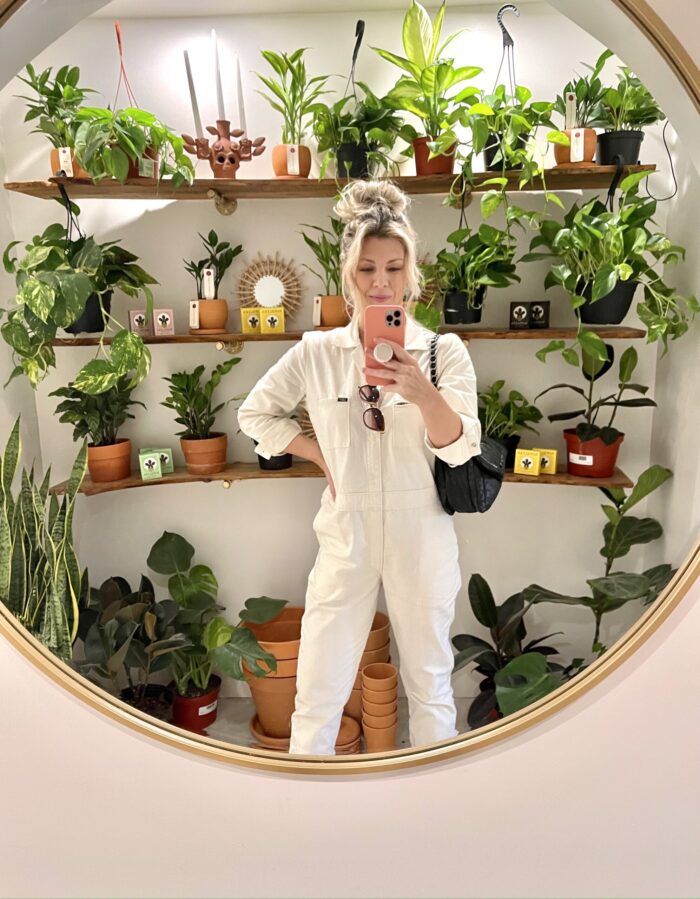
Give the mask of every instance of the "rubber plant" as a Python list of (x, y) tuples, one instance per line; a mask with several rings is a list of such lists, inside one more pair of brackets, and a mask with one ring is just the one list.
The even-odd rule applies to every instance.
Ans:
[(647, 605), (656, 599), (675, 573), (670, 564), (663, 563), (644, 570), (642, 574), (612, 570), (616, 560), (626, 556), (634, 546), (646, 544), (660, 538), (663, 532), (661, 524), (651, 517), (639, 518), (628, 514), (631, 509), (673, 476), (671, 470), (659, 465), (652, 465), (640, 475), (628, 495), (623, 487), (600, 488), (611, 503), (600, 506), (606, 518), (600, 555), (604, 558), (604, 574), (599, 577), (587, 579), (591, 594), (581, 595), (562, 594), (537, 584), (531, 584), (521, 593), (528, 606), (534, 603), (553, 603), (584, 606), (593, 614), (595, 626), (591, 651), (599, 657), (608, 648), (601, 641), (601, 626), (603, 617), (631, 601), (639, 600)]
[(36, 481), (33, 468), (29, 471), (22, 469), (18, 493), (13, 495), (12, 486), (21, 458), (20, 418), (17, 418), (11, 431), (0, 462), (0, 599), (24, 627), (53, 653), (66, 662), (72, 658), (72, 646), (78, 632), (80, 608), (88, 589), (87, 569), (81, 573), (73, 544), (72, 529), (75, 501), (86, 471), (86, 448), (83, 444), (73, 464), (64, 495), (60, 500), (55, 493), (49, 495), (50, 467), (40, 483)]
[(136, 384), (145, 378), (150, 368), (150, 353), (139, 336), (123, 328), (107, 308), (113, 291), (117, 289), (134, 298), (143, 293), (149, 316), (153, 302), (150, 284), (158, 283), (137, 264), (138, 257), (117, 245), (115, 241), (100, 244), (92, 237), (83, 236), (75, 240), (69, 239), (65, 225), (56, 223), (49, 226), (26, 246), (24, 255), (17, 260), (10, 254), (19, 241), (11, 241), (3, 255), (4, 270), (15, 276), (17, 290), (9, 309), (0, 310), (7, 317), (0, 329), (3, 338), (12, 349), (15, 365), (7, 382), (24, 373), (34, 388), (56, 364), (52, 343), (60, 328), (65, 328), (79, 320), (90, 297), (96, 296), (107, 327), (116, 329), (109, 347), (104, 341), (104, 332), (100, 336), (97, 358), (85, 364), (75, 379), (75, 387), (93, 395), (102, 392), (115, 384), (125, 374), (133, 373), (132, 382)]

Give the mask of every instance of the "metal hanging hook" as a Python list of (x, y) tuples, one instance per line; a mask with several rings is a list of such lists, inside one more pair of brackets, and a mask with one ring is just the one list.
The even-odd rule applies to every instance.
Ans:
[(516, 16), (520, 17), (520, 12), (516, 5), (512, 3), (502, 5), (497, 13), (496, 18), (503, 37), (503, 47), (514, 47), (514, 42), (512, 37), (503, 23), (503, 15), (507, 12), (513, 12)]
[(517, 83), (515, 69), (514, 46), (514, 41), (511, 35), (503, 23), (503, 15), (507, 12), (513, 12), (516, 16), (520, 17), (520, 12), (516, 5), (512, 3), (508, 3), (501, 6), (496, 15), (497, 23), (502, 33), (503, 44), (503, 48), (501, 60), (494, 85), (494, 91), (496, 90), (504, 61), (507, 60), (509, 86), (511, 95), (514, 95)]

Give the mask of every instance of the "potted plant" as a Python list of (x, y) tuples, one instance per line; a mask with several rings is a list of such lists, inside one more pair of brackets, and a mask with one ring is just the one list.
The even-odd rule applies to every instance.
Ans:
[(79, 625), (79, 604), (85, 600), (88, 589), (87, 571), (80, 569), (73, 543), (72, 528), (75, 500), (86, 471), (86, 446), (82, 446), (73, 464), (64, 497), (49, 496), (50, 467), (40, 484), (35, 479), (34, 469), (22, 469), (21, 484), (13, 497), (12, 486), (21, 459), (20, 418), (13, 425), (1, 459), (0, 496), (0, 528), (3, 550), (0, 554), (0, 599), (21, 624), (47, 648), (65, 662), (70, 661)]
[(409, 124), (404, 124), (400, 136), (412, 145), (402, 155), (409, 156), (416, 154), (416, 174), (448, 174), (452, 172), (458, 139), (454, 129), (460, 117), (460, 103), (477, 93), (477, 87), (458, 87), (478, 75), (483, 69), (475, 66), (454, 66), (454, 59), (443, 57), (446, 46), (465, 29), (452, 33), (441, 45), (440, 40), (445, 9), (443, 0), (433, 23), (424, 7), (416, 0), (412, 0), (404, 18), (402, 32), (404, 58), (385, 49), (373, 48), (382, 58), (406, 72), (396, 83), (387, 96), (387, 100), (397, 109), (412, 113), (420, 120), (423, 135)]
[(75, 388), (74, 383), (53, 391), (48, 395), (63, 397), (63, 401), (56, 408), (60, 422), (73, 424), (73, 441), (89, 438), (88, 449), (88, 468), (93, 482), (109, 482), (129, 477), (131, 470), (131, 440), (117, 437), (120, 427), (135, 416), (128, 411), (130, 406), (139, 405), (146, 409), (144, 403), (131, 399), (134, 386), (127, 375), (123, 375), (115, 385), (98, 395), (91, 395)]
[[(594, 128), (604, 126), (602, 100), (606, 89), (601, 80), (600, 75), (606, 61), (613, 53), (607, 49), (600, 56), (593, 67), (584, 64), (590, 71), (590, 76), (579, 76), (565, 85), (561, 94), (557, 96), (553, 109), (566, 119), (566, 95), (573, 94), (575, 98), (575, 116), (570, 128), (564, 128), (563, 133), (568, 137), (568, 143), (557, 142), (553, 145), (556, 165), (590, 165), (595, 158), (597, 143), (597, 133)], [(571, 135), (574, 130), (583, 130), (583, 159), (579, 162), (571, 163), (570, 152)]]
[(78, 126), (76, 114), (88, 93), (95, 93), (91, 89), (79, 87), (80, 71), (78, 67), (65, 65), (58, 69), (54, 77), (51, 77), (53, 70), (51, 66), (38, 74), (32, 64), (27, 64), (25, 71), (26, 77), (19, 75), (18, 79), (30, 87), (36, 96), (20, 96), (20, 99), (26, 100), (28, 108), (24, 120), (36, 123), (32, 133), (42, 133), (47, 137), (53, 148), (50, 155), (51, 175), (55, 175), (64, 168), (59, 160), (59, 148), (68, 148), (70, 152), (73, 178), (90, 179), (89, 175), (78, 163), (75, 157), (75, 136)]
[[(148, 310), (152, 307), (153, 299), (149, 285), (158, 283), (137, 264), (137, 257), (114, 242), (99, 244), (91, 236), (69, 241), (65, 226), (57, 223), (49, 226), (26, 246), (24, 256), (16, 260), (10, 254), (19, 241), (13, 241), (7, 246), (3, 258), (5, 270), (15, 276), (17, 292), (0, 331), (14, 352), (16, 364), (9, 380), (24, 372), (34, 387), (55, 364), (55, 354), (51, 344), (60, 328), (76, 334), (84, 330), (102, 331), (107, 323), (120, 324), (111, 314), (111, 297), (116, 288), (133, 297), (144, 294)], [(150, 355), (140, 336), (121, 328), (115, 333), (110, 350), (100, 341), (100, 352), (105, 358), (92, 360), (84, 366), (75, 381), (76, 388), (91, 393), (97, 393), (115, 384), (123, 374), (134, 371), (135, 382), (142, 380), (149, 371)]]
[(237, 355), (216, 366), (207, 382), (200, 383), (206, 366), (200, 364), (191, 372), (183, 371), (164, 378), (170, 385), (169, 396), (161, 404), (177, 412), (175, 421), (186, 428), (178, 433), (188, 472), (197, 475), (213, 474), (224, 469), (226, 465), (227, 434), (212, 431), (217, 414), (230, 400), (213, 407), (213, 395), (221, 380), (241, 360)]
[(534, 405), (529, 403), (521, 393), (515, 390), (509, 390), (507, 400), (501, 401), (500, 392), (505, 386), (505, 380), (496, 380), (484, 391), (478, 392), (479, 402), (478, 412), (483, 435), (498, 440), (507, 448), (506, 468), (514, 468), (515, 452), (521, 438), (520, 430), (528, 430), (538, 434), (538, 430), (527, 422), (539, 422), (542, 418), (542, 412)]
[(384, 98), (377, 97), (364, 82), (355, 83), (364, 92), (364, 99), (358, 100), (355, 94), (343, 97), (331, 106), (319, 103), (314, 113), (313, 129), (317, 142), (317, 150), (321, 157), (319, 179), (323, 178), (330, 162), (335, 160), (338, 177), (351, 178), (368, 178), (383, 170), (398, 175), (398, 165), (389, 157), (404, 124), (392, 105)]
[(604, 575), (586, 580), (592, 594), (577, 596), (562, 594), (536, 584), (528, 585), (521, 594), (528, 605), (542, 602), (584, 606), (592, 611), (595, 622), (592, 650), (599, 657), (607, 648), (600, 640), (601, 624), (604, 615), (621, 607), (628, 602), (640, 599), (645, 605), (655, 600), (677, 571), (668, 564), (656, 565), (640, 574), (612, 571), (615, 560), (625, 556), (633, 546), (646, 544), (661, 537), (663, 530), (659, 522), (651, 517), (639, 518), (628, 515), (630, 509), (672, 477), (672, 471), (659, 465), (653, 465), (642, 473), (628, 496), (623, 488), (600, 488), (613, 505), (601, 505), (606, 518), (603, 534), (604, 545), (600, 551), (605, 560)]
[[(574, 204), (566, 214), (562, 224), (548, 218), (541, 221), (538, 233), (530, 243), (530, 251), (541, 246), (545, 251), (525, 254), (521, 260), (556, 259), (545, 279), (545, 289), (557, 284), (565, 288), (580, 322), (587, 324), (617, 324), (623, 320), (631, 304), (636, 287), (643, 284), (645, 300), (637, 305), (637, 313), (648, 329), (648, 343), (661, 339), (667, 349), (668, 338), (677, 339), (687, 331), (689, 321), (700, 309), (695, 296), (684, 297), (665, 283), (655, 269), (685, 258), (685, 249), (671, 243), (664, 234), (650, 229), (656, 209), (656, 201), (650, 198), (642, 199), (636, 195), (636, 187), (646, 173), (632, 173), (620, 183), (622, 195), (618, 210), (611, 213), (601, 201), (594, 199), (582, 205)], [(597, 352), (604, 359), (601, 339), (589, 332), (587, 336), (589, 352)], [(562, 348), (563, 341), (554, 341), (542, 353)]]
[(651, 94), (636, 75), (626, 66), (618, 68), (618, 85), (606, 89), (601, 100), (602, 113), (601, 122), (606, 131), (597, 137), (597, 162), (602, 165), (614, 165), (618, 157), (623, 165), (637, 165), (640, 160), (641, 145), (644, 135), (642, 129), (665, 119), (665, 115), (656, 102)]
[[(499, 707), (497, 692), (497, 677), (514, 659), (525, 658), (531, 654), (538, 654), (546, 661), (549, 656), (559, 654), (557, 649), (542, 643), (550, 637), (558, 635), (553, 633), (528, 642), (523, 646), (527, 633), (523, 618), (532, 602), (524, 599), (523, 593), (515, 593), (497, 607), (491, 589), (482, 575), (476, 573), (471, 576), (468, 586), (469, 603), (477, 622), (489, 630), (493, 643), (471, 634), (460, 634), (453, 637), (452, 642), (457, 652), (454, 660), (453, 673), (472, 663), (476, 663), (474, 671), (483, 676), (479, 686), (480, 692), (471, 704), (468, 714), (468, 724), (473, 729), (489, 724), (516, 709), (511, 707), (506, 711)], [(542, 694), (535, 695), (528, 689), (521, 698), (520, 707), (532, 702), (574, 675), (581, 667), (583, 659), (575, 659), (568, 667), (549, 662), (550, 676), (542, 685), (547, 687)]]
[(162, 720), (170, 721), (173, 694), (166, 684), (155, 682), (154, 678), (161, 677), (169, 672), (175, 653), (189, 644), (186, 636), (177, 628), (178, 605), (171, 599), (156, 601), (153, 583), (142, 574), (138, 590), (134, 592), (124, 577), (113, 577), (105, 581), (99, 589), (91, 589), (89, 606), (81, 615), (80, 637), (84, 640), (84, 658), (73, 663), (76, 670), (100, 686), (107, 686), (108, 690), (139, 710)]
[(314, 254), (321, 269), (321, 273), (305, 264), (307, 269), (321, 280), (324, 292), (320, 297), (320, 326), (341, 327), (347, 324), (350, 319), (342, 289), (341, 263), (340, 259), (341, 241), (344, 225), (340, 220), (330, 217), (331, 230), (319, 226), (303, 224), (303, 227), (311, 228), (320, 235), (317, 240), (302, 231), (304, 241)]
[[(219, 288), (224, 275), (238, 255), (242, 254), (242, 244), (232, 247), (229, 241), (220, 241), (215, 231), (211, 229), (206, 238), (200, 234), (207, 256), (197, 262), (184, 260), (186, 269), (195, 278), (199, 312), (199, 330), (210, 332), (225, 332), (228, 316), (227, 300), (219, 298)], [(204, 280), (204, 269), (212, 269), (214, 297), (205, 299)]]
[[(583, 351), (581, 369), (583, 376), (589, 382), (587, 390), (575, 385), (560, 383), (547, 388), (536, 396), (535, 400), (552, 390), (567, 389), (574, 391), (585, 401), (585, 407), (548, 415), (549, 422), (569, 420), (583, 416), (583, 420), (573, 428), (566, 428), (563, 433), (567, 446), (567, 470), (569, 474), (586, 477), (605, 478), (613, 474), (620, 446), (625, 437), (624, 433), (612, 426), (619, 408), (647, 407), (657, 405), (653, 400), (645, 396), (629, 399), (622, 399), (623, 392), (630, 391), (645, 395), (649, 387), (630, 382), (639, 357), (633, 347), (627, 347), (619, 362), (618, 391), (593, 401), (593, 383), (606, 373), (613, 364), (614, 354), (612, 345), (606, 344), (608, 359), (603, 361)], [(605, 407), (611, 409), (611, 417), (606, 425), (597, 424), (598, 416)]]
[(460, 228), (448, 235), (447, 242), (453, 245), (453, 250), (443, 249), (438, 252), (435, 262), (425, 267), (425, 277), (436, 285), (437, 294), (443, 301), (444, 323), (453, 325), (470, 324), (480, 322), (483, 305), (488, 287), (504, 287), (519, 280), (513, 261), (517, 244), (510, 230), (501, 230), (484, 223), (473, 234), (469, 227)]
[(316, 76), (308, 78), (303, 56), (307, 48), (301, 48), (290, 54), (263, 50), (262, 55), (278, 77), (256, 74), (270, 92), (257, 91), (283, 116), (282, 143), (275, 146), (272, 152), (272, 164), (276, 176), (282, 178), (308, 178), (312, 159), (309, 147), (302, 144), (309, 121), (319, 107), (318, 98), (329, 91), (323, 90), (329, 76)]
[(223, 674), (238, 680), (245, 680), (244, 663), (249, 677), (263, 677), (267, 672), (276, 670), (276, 657), (260, 646), (253, 630), (245, 626), (247, 621), (263, 623), (277, 616), (285, 602), (261, 597), (246, 602), (245, 607), (239, 614), (240, 622), (234, 627), (217, 614), (223, 607), (217, 604), (218, 583), (211, 568), (201, 564), (193, 565), (194, 549), (185, 538), (178, 534), (166, 531), (154, 544), (148, 556), (148, 567), (158, 574), (168, 576), (168, 590), (176, 612), (173, 623), (186, 638), (186, 642), (174, 650), (171, 660), (175, 691), (173, 706), (173, 723), (196, 732), (203, 732), (216, 718), (221, 677), (213, 673), (215, 668)]

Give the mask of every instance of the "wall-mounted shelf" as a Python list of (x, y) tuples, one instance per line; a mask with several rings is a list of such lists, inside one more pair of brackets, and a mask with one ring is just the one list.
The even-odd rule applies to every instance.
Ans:
[[(262, 479), (325, 477), (324, 472), (314, 464), (304, 461), (294, 462), (291, 468), (278, 471), (262, 470), (257, 463), (234, 463), (227, 465), (223, 471), (212, 475), (202, 476), (189, 474), (184, 466), (177, 466), (174, 473), (157, 480), (142, 481), (139, 472), (133, 472), (129, 478), (117, 481), (104, 483), (94, 483), (87, 473), (79, 491), (87, 496), (134, 488), (173, 484), (220, 481), (227, 488), (235, 481)], [(555, 475), (543, 475), (536, 477), (506, 472), (504, 480), (508, 482), (535, 484), (553, 484), (563, 486), (602, 487), (632, 487), (634, 483), (617, 467), (612, 477), (601, 479), (575, 476), (566, 473), (565, 469), (559, 469)], [(66, 492), (68, 481), (63, 481), (51, 487), (51, 493), (62, 494)]]
[[(466, 341), (474, 339), (529, 339), (534, 340), (573, 339), (577, 332), (577, 328), (521, 329), (522, 330), (461, 328), (445, 326), (438, 329), (440, 334), (449, 333), (456, 333)], [(178, 335), (163, 337), (149, 337), (143, 339), (145, 344), (228, 343), (234, 342), (297, 341), (301, 339), (304, 331), (289, 331), (284, 333), (265, 335), (233, 332), (215, 335)], [(614, 339), (640, 339), (646, 337), (646, 332), (642, 329), (618, 326), (586, 327), (605, 340)], [(97, 346), (100, 342), (99, 338), (93, 337), (55, 338), (51, 343), (54, 347), (77, 346)], [(111, 343), (112, 338), (106, 337), (102, 342), (107, 345)], [(332, 330), (332, 328), (323, 327), (314, 330)]]
[[(335, 179), (225, 179), (197, 178), (191, 186), (184, 185), (173, 191), (166, 178), (158, 184), (147, 179), (128, 179), (124, 185), (115, 180), (89, 181), (66, 178), (51, 178), (43, 180), (4, 183), (4, 189), (43, 199), (61, 198), (57, 183), (63, 184), (72, 200), (93, 199), (178, 200), (210, 200), (210, 191), (214, 191), (227, 200), (264, 199), (290, 199), (334, 197), (339, 190)], [(570, 190), (599, 190), (608, 188), (616, 171), (614, 166), (591, 165), (574, 168), (553, 168), (545, 171), (546, 188), (552, 192)], [(408, 194), (447, 194), (455, 175), (433, 176), (400, 176), (390, 179)], [(484, 172), (476, 175), (475, 191), (485, 191), (494, 187), (482, 183), (500, 173)], [(506, 172), (509, 181), (508, 190), (518, 190), (519, 172)], [(627, 166), (625, 173), (641, 171), (655, 172), (655, 165)], [(542, 192), (540, 180), (538, 186), (525, 185), (523, 192)]]

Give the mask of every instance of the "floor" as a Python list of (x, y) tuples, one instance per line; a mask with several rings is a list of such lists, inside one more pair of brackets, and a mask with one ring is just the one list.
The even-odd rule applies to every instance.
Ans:
[[(257, 740), (251, 735), (248, 724), (255, 712), (252, 698), (229, 698), (219, 699), (216, 722), (207, 729), (207, 735), (215, 739), (246, 747), (258, 746)], [(398, 700), (398, 710), (399, 714), (396, 749), (409, 748), (407, 700), (401, 696)], [(462, 731), (469, 729), (466, 722), (468, 709), (474, 697), (456, 698), (458, 728)], [(361, 744), (361, 753), (365, 744)]]

